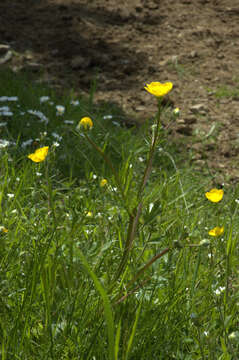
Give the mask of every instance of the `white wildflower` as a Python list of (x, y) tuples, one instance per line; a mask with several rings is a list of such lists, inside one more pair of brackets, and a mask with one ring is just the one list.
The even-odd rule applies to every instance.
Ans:
[(45, 124), (48, 124), (49, 120), (48, 119), (41, 111), (35, 110), (28, 110), (27, 112), (32, 115), (33, 115), (37, 116), (40, 120), (40, 122), (45, 122)]
[(14, 197), (15, 195), (11, 193), (8, 193), (7, 195), (9, 199), (15, 198)]
[(74, 121), (70, 120), (65, 120), (64, 123), (67, 124), (74, 124)]
[(41, 96), (40, 99), (40, 103), (42, 103), (46, 102), (51, 98), (48, 96)]
[(30, 139), (25, 141), (21, 144), (22, 149), (23, 148), (27, 148), (26, 147), (32, 144), (33, 140), (34, 139)]
[(62, 139), (62, 136), (61, 136), (58, 134), (54, 132), (53, 131), (52, 136), (59, 141), (63, 140)]
[(69, 103), (72, 104), (74, 106), (80, 105), (79, 104), (79, 100), (73, 100)]
[(61, 105), (56, 105), (56, 111), (57, 109), (56, 115), (58, 116), (62, 116), (63, 115), (65, 111), (65, 107)]

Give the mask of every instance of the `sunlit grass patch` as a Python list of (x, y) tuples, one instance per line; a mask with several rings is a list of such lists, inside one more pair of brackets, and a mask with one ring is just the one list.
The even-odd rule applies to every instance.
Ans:
[[(1, 90), (5, 110), (13, 114), (1, 115), (7, 124), (0, 128), (2, 140), (0, 164), (0, 257), (1, 279), (0, 315), (1, 357), (21, 359), (177, 359), (236, 358), (239, 350), (237, 328), (239, 293), (238, 270), (238, 226), (239, 187), (216, 187), (211, 176), (195, 172), (189, 167), (179, 166), (179, 152), (175, 152), (160, 121), (166, 111), (159, 105), (155, 118), (147, 122), (139, 129), (122, 127), (119, 119), (123, 114), (114, 107), (94, 105), (92, 93), (90, 99), (65, 97), (59, 98), (50, 90), (40, 86), (31, 91), (23, 79), (5, 74), (5, 80), (9, 77), (8, 86)], [(165, 121), (175, 121), (175, 113), (166, 113)]]

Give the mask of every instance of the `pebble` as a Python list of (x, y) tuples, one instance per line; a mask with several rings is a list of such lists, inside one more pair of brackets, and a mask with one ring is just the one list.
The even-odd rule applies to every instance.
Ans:
[(189, 125), (194, 124), (197, 122), (197, 118), (194, 116), (187, 116), (184, 120), (185, 123)]
[(181, 125), (175, 130), (179, 133), (187, 136), (191, 136), (192, 135), (192, 131), (193, 131), (192, 127), (191, 127), (187, 125), (182, 125), (184, 124)]
[(190, 107), (190, 111), (193, 113), (197, 113), (204, 114), (208, 112), (208, 108), (204, 105), (206, 104), (198, 103), (200, 104), (196, 104)]
[(90, 59), (85, 58), (79, 55), (75, 57), (71, 60), (71, 65), (72, 69), (76, 69), (80, 68), (87, 69), (85, 68), (89, 67), (90, 63)]

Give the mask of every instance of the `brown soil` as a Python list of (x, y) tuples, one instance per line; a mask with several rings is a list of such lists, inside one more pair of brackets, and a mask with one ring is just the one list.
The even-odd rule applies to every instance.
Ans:
[[(223, 179), (239, 179), (239, 66), (239, 0), (69, 0), (0, 0), (0, 44), (8, 44), (15, 52), (8, 62), (15, 71), (28, 67), (33, 71), (44, 70), (39, 72), (45, 81), (56, 86), (72, 87), (81, 93), (88, 93), (91, 82), (98, 73), (98, 87), (95, 99), (115, 102), (128, 114), (134, 113), (139, 120), (150, 117), (156, 111), (156, 100), (144, 90), (144, 84), (153, 81), (172, 81), (175, 87), (169, 97), (181, 111), (180, 117), (175, 121), (172, 131), (172, 137), (187, 146), (196, 165), (200, 167), (210, 166), (212, 173), (220, 171)], [(222, 85), (237, 91), (219, 99), (215, 97), (215, 93)]]

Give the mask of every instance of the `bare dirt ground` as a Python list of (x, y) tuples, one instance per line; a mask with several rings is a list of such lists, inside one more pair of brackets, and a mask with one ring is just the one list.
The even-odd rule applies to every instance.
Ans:
[[(127, 114), (135, 114), (138, 119), (142, 120), (153, 115), (156, 109), (156, 100), (144, 90), (144, 84), (153, 81), (172, 81), (175, 87), (169, 97), (182, 112), (172, 128), (172, 138), (186, 147), (192, 159), (193, 164), (201, 168), (209, 166), (212, 173), (221, 173), (221, 178), (237, 181), (239, 177), (239, 17), (239, 0), (66, 0), (0, 0), (0, 44), (8, 45), (13, 52), (11, 57), (3, 66), (9, 65), (17, 72), (27, 67), (40, 75), (43, 80), (56, 87), (72, 87), (80, 93), (88, 93), (92, 81), (97, 73), (98, 79), (96, 100), (116, 102)], [(230, 90), (219, 99), (216, 96), (219, 90), (226, 86)], [(5, 50), (0, 51), (0, 60)]]

